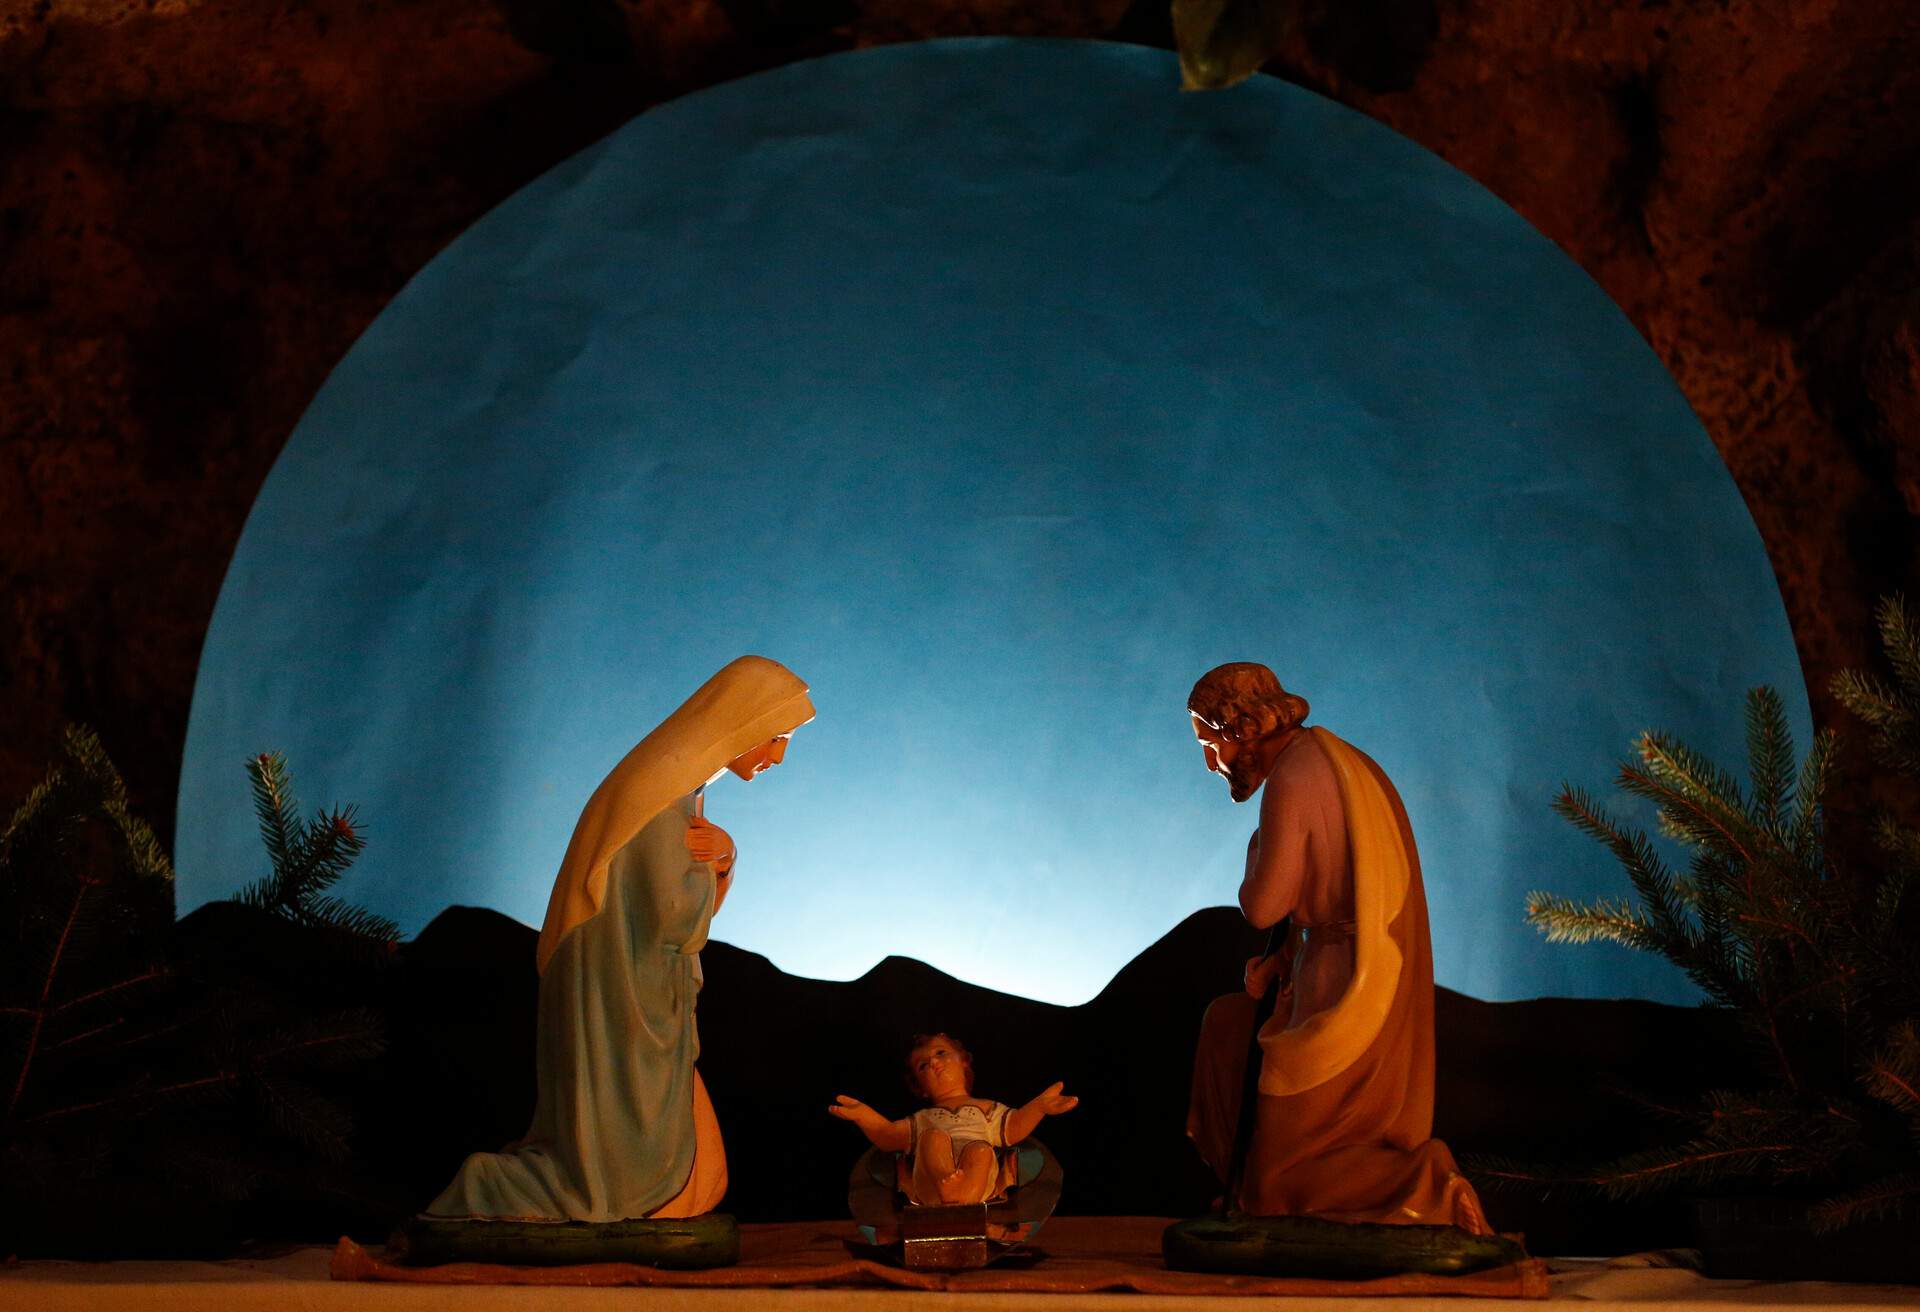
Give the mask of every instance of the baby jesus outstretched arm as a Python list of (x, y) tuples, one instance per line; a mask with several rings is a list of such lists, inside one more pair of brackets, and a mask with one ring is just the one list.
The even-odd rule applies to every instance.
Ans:
[[(836, 1095), (835, 1104), (827, 1109), (830, 1114), (855, 1124), (877, 1148), (890, 1151), (906, 1151), (911, 1145), (911, 1118), (889, 1120), (864, 1103), (847, 1095)], [(1045, 1116), (1061, 1114), (1078, 1106), (1078, 1096), (1063, 1095), (1063, 1082), (1055, 1082), (1027, 1103), (1007, 1114), (1004, 1121), (1004, 1144), (1018, 1144), (1031, 1135)]]
[[(908, 1154), (901, 1167), (901, 1186), (913, 1203), (927, 1205), (984, 1202), (1001, 1195), (1010, 1184), (1010, 1159), (1001, 1151), (1026, 1140), (1046, 1115), (1062, 1113), (1077, 1106), (1078, 1098), (1062, 1094), (1063, 1085), (1058, 1081), (1018, 1109), (972, 1099), (945, 1105), (937, 1102), (914, 1117), (890, 1121), (865, 1104), (847, 1095), (838, 1095), (828, 1113), (856, 1124), (878, 1149)], [(962, 1106), (979, 1113), (971, 1126), (964, 1117), (952, 1122), (940, 1113), (957, 1114)]]
[(827, 1109), (830, 1115), (852, 1122), (860, 1129), (874, 1146), (883, 1150), (905, 1152), (910, 1145), (911, 1135), (910, 1121), (906, 1119), (890, 1121), (862, 1102), (847, 1095), (837, 1095), (833, 1106)]
[(1050, 1085), (1032, 1100), (1009, 1113), (1005, 1120), (1004, 1140), (1008, 1145), (1020, 1143), (1031, 1135), (1045, 1116), (1061, 1114), (1077, 1106), (1078, 1097), (1063, 1094), (1063, 1082), (1056, 1082)]

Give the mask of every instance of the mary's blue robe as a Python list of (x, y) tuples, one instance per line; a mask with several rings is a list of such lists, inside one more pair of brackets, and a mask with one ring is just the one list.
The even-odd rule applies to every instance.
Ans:
[(659, 813), (614, 855), (608, 867), (605, 899), (598, 912), (565, 933), (548, 963), (540, 984), (536, 1108), (527, 1136), (499, 1152), (469, 1155), (450, 1186), (426, 1210), (432, 1216), (608, 1221), (642, 1217), (674, 1198), (688, 1182), (694, 1159), (693, 1080), (699, 1048), (694, 1008), (700, 981), (697, 951), (705, 942), (716, 896), (712, 867), (691, 860), (684, 838), (693, 803), (688, 795)]

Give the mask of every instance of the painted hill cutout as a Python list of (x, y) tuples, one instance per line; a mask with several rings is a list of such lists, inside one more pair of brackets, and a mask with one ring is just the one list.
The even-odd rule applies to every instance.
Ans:
[[(1243, 962), (1264, 939), (1228, 907), (1197, 911), (1129, 963), (1091, 1002), (1062, 1008), (965, 983), (911, 958), (889, 957), (852, 982), (790, 977), (763, 957), (714, 941), (702, 954), (706, 984), (700, 1001), (701, 1065), (727, 1138), (732, 1180), (727, 1206), (745, 1221), (843, 1216), (845, 1173), (865, 1141), (824, 1111), (834, 1093), (850, 1093), (897, 1117), (913, 1107), (901, 1079), (902, 1045), (911, 1033), (945, 1028), (974, 1049), (978, 1092), (1012, 1103), (1059, 1079), (1084, 1100), (1075, 1113), (1046, 1122), (1041, 1133), (1067, 1168), (1062, 1214), (1189, 1214), (1203, 1210), (1218, 1189), (1183, 1137), (1197, 1020), (1212, 997), (1237, 987)], [(1677, 1097), (1706, 1086), (1728, 1047), (1705, 1012), (1645, 1002), (1557, 999), (1490, 1004), (1441, 988), (1436, 1006), (1440, 1073), (1435, 1130), (1459, 1151), (1531, 1156), (1641, 1145), (1654, 1128), (1617, 1090), (1626, 1086)], [(396, 1032), (386, 1089), (402, 1096), (378, 1108), (368, 1135), (387, 1144), (422, 1203), (442, 1186), (467, 1151), (495, 1147), (522, 1134), (531, 1112), (535, 980), (531, 966), (535, 932), (491, 911), (451, 907), (406, 946), (392, 1011)], [(1544, 1201), (1493, 1194), (1487, 1201), (1498, 1225), (1532, 1229), (1547, 1251), (1597, 1251), (1677, 1241), (1677, 1211), (1661, 1204), (1622, 1208), (1558, 1196)]]
[[(1192, 1054), (1200, 1015), (1213, 997), (1237, 987), (1243, 962), (1263, 940), (1229, 907), (1193, 913), (1125, 967), (1091, 1002), (1062, 1007), (973, 986), (912, 959), (891, 956), (852, 982), (791, 977), (762, 957), (716, 941), (702, 953), (706, 984), (700, 1003), (701, 1065), (727, 1138), (732, 1180), (726, 1207), (745, 1221), (844, 1217), (844, 1179), (864, 1140), (824, 1111), (834, 1093), (849, 1092), (896, 1116), (913, 1106), (901, 1080), (902, 1045), (913, 1032), (945, 1028), (974, 1048), (980, 1094), (1020, 1101), (1058, 1078), (1084, 1102), (1041, 1130), (1067, 1171), (1061, 1214), (1191, 1214), (1203, 1211), (1218, 1189), (1183, 1137)], [(342, 1233), (373, 1242), (440, 1191), (467, 1152), (496, 1148), (523, 1134), (532, 1113), (536, 991), (534, 931), (490, 910), (451, 907), (376, 969), (345, 969), (311, 932), (235, 904), (209, 904), (178, 922), (178, 957), (206, 976), (255, 981), (289, 1017), (364, 1006), (384, 1018), (386, 1054), (323, 1081), (354, 1115), (353, 1159), (315, 1172), (290, 1161), (244, 1201), (218, 1207), (145, 1206), (138, 1231), (148, 1252), (229, 1251), (244, 1239), (328, 1241)], [(1550, 999), (1490, 1004), (1442, 989), (1436, 1007), (1439, 1070), (1436, 1131), (1460, 1152), (1536, 1158), (1616, 1152), (1648, 1144), (1661, 1130), (1620, 1088), (1672, 1101), (1724, 1080), (1735, 1046), (1716, 1012), (1642, 1002)], [(1537, 1251), (1599, 1253), (1684, 1243), (1689, 1238), (1676, 1203), (1607, 1204), (1565, 1192), (1545, 1199), (1493, 1192), (1485, 1200), (1497, 1226), (1528, 1231)], [(89, 1226), (88, 1256), (120, 1256), (121, 1242)], [(205, 1188), (174, 1178), (189, 1199)]]

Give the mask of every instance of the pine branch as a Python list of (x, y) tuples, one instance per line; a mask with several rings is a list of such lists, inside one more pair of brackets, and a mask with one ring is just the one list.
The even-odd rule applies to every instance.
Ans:
[(1755, 1039), (1762, 1055), (1770, 1059), (1776, 1067), (1783, 1083), (1797, 1095), (1801, 1089), (1801, 1075), (1783, 1034), (1776, 1001), (1763, 990), (1757, 990), (1749, 1011), (1742, 1018), (1744, 1025)]
[[(289, 1020), (286, 1001), (272, 990), (218, 984), (166, 996), (158, 1007), (144, 1000), (172, 974), (163, 952), (172, 923), (172, 868), (152, 829), (129, 811), (126, 788), (93, 735), (79, 728), (68, 733), (61, 758), (0, 829), (0, 921), (10, 926), (0, 974), (0, 1194), (17, 1203), (44, 1165), (59, 1188), (69, 1188), (91, 1171), (149, 1181), (171, 1179), (163, 1155), (188, 1137), (217, 1150), (188, 1175), (236, 1197), (250, 1189), (264, 1160), (303, 1172), (348, 1156), (349, 1111), (311, 1086), (306, 1071), (330, 1072), (367, 1059), (385, 1046), (378, 1018), (363, 1010)], [(271, 869), (246, 891), (250, 901), (357, 945), (383, 948), (398, 936), (393, 923), (321, 891), (340, 877), (365, 845), (348, 808), (299, 821), (284, 762), (268, 755), (249, 765)], [(209, 1172), (231, 1163), (223, 1183)]]
[(1811, 1006), (1822, 994), (1829, 993), (1844, 995), (1850, 987), (1854, 973), (1851, 967), (1833, 967), (1824, 973), (1813, 974), (1797, 987), (1777, 998), (1777, 1006), (1783, 1009)]
[(243, 1074), (239, 1069), (229, 1066), (220, 1066), (204, 1074), (155, 1087), (147, 1091), (150, 1097), (157, 1102), (165, 1101), (197, 1105), (211, 1098), (231, 1096), (242, 1080)]
[(73, 901), (57, 946), (43, 976), (38, 1002), (16, 1078), (2, 1120), (11, 1119), (17, 1110), (27, 1085), (43, 1033), (48, 1009), (48, 1000), (71, 934), (91, 885), (82, 881), (76, 888)]
[(1742, 822), (1746, 821), (1747, 800), (1739, 784), (1731, 775), (1702, 754), (1668, 735), (1657, 731), (1648, 731), (1641, 735), (1634, 746), (1648, 775), (1663, 787), (1734, 814)]
[(1746, 730), (1751, 788), (1750, 812), (1757, 823), (1769, 831), (1780, 833), (1785, 821), (1795, 769), (1795, 751), (1782, 700), (1777, 691), (1769, 687), (1757, 687), (1749, 691), (1746, 713)]
[(307, 1020), (286, 1031), (273, 1042), (253, 1046), (249, 1063), (257, 1069), (308, 1070), (342, 1066), (375, 1056), (385, 1050), (384, 1027), (379, 1015), (358, 1007)]
[(191, 1028), (197, 1017), (183, 1017), (175, 1012), (170, 1019), (116, 1039), (116, 1041), (97, 1050), (101, 1052), (114, 1052), (178, 1034)]
[(1905, 1172), (1883, 1178), (1861, 1188), (1826, 1199), (1809, 1210), (1809, 1223), (1816, 1233), (1829, 1233), (1847, 1226), (1883, 1217), (1903, 1215), (1920, 1203), (1920, 1172)]
[(67, 852), (76, 822), (86, 807), (77, 782), (66, 770), (55, 764), (16, 809), (0, 841), (0, 886), (22, 898), (13, 968), (23, 976), (45, 972), (69, 939), (70, 930), (65, 913), (54, 908), (67, 883)]
[(1863, 1083), (1870, 1094), (1910, 1117), (1920, 1118), (1920, 1028), (1913, 1019), (1896, 1026), (1884, 1048), (1867, 1062)]
[[(150, 982), (153, 972), (137, 973), (62, 1002), (56, 993), (68, 978), (98, 975), (102, 938), (110, 928), (120, 952), (145, 929), (172, 924), (172, 869), (151, 830), (128, 813), (126, 787), (92, 730), (70, 724), (62, 737), (62, 757), (15, 811), (0, 842), (0, 887), (33, 888), (17, 911), (25, 936), (40, 939), (40, 950), (16, 957), (17, 981), (24, 991), (8, 999), (8, 1011), (27, 1018), (27, 1032), (10, 1050), (4, 1118), (17, 1117), (41, 1054), (71, 1046), (77, 1039), (53, 1040), (47, 1029), (54, 1018), (70, 1008)], [(112, 836), (103, 854), (83, 840), (103, 822)]]
[(1869, 674), (1848, 669), (1835, 675), (1828, 686), (1837, 699), (1872, 729), (1870, 743), (1875, 759), (1896, 772), (1909, 775), (1920, 773), (1920, 712), (1913, 703), (1920, 698), (1920, 689), (1896, 688)]
[(67, 1000), (52, 1008), (49, 1015), (59, 1015), (71, 1009), (123, 991), (169, 977), (173, 974), (170, 968), (162, 966), (150, 969), (142, 973)]
[(97, 1025), (92, 1028), (63, 1038), (47, 1047), (49, 1052), (58, 1051), (83, 1044), (88, 1040), (112, 1031), (126, 1023), (126, 1017), (120, 1016)]
[(336, 882), (364, 848), (365, 841), (355, 828), (353, 807), (320, 814), (306, 826), (300, 840), (298, 858), (283, 880), (289, 904), (298, 907), (303, 914), (310, 915), (312, 899)]
[(1637, 1089), (1622, 1086), (1616, 1091), (1623, 1100), (1649, 1117), (1677, 1125), (1698, 1124), (1705, 1113), (1701, 1104), (1679, 1105), (1657, 1099)]
[(123, 799), (110, 813), (122, 840), (123, 850), (129, 861), (135, 878), (165, 884), (168, 895), (168, 915), (172, 913), (171, 892), (175, 877), (171, 862), (151, 826), (129, 813)]
[(1583, 790), (1565, 784), (1553, 804), (1553, 810), (1605, 845), (1625, 870), (1643, 904), (1651, 934), (1648, 942), (1634, 945), (1663, 951), (1668, 946), (1683, 953), (1693, 946), (1694, 935), (1684, 919), (1673, 877), (1644, 834), (1622, 830)]
[(1899, 724), (1905, 712), (1898, 693), (1893, 686), (1879, 677), (1864, 671), (1849, 669), (1838, 672), (1829, 683), (1829, 690), (1840, 703), (1856, 717), (1877, 728)]
[[(1623, 766), (1617, 779), (1623, 790), (1657, 804), (1661, 829), (1684, 842), (1718, 852), (1747, 866), (1766, 845), (1765, 836), (1755, 831), (1744, 811), (1745, 802), (1726, 779), (1707, 781), (1689, 774), (1676, 755), (1677, 747), (1654, 734), (1645, 734), (1640, 741), (1639, 751), (1648, 764), (1645, 768)], [(1731, 798), (1716, 792), (1713, 783), (1724, 782), (1733, 790)]]
[(349, 1156), (348, 1138), (352, 1128), (350, 1119), (340, 1108), (315, 1091), (298, 1081), (282, 1077), (258, 1077), (251, 1086), (271, 1124), (290, 1139), (313, 1151), (327, 1162), (341, 1162)]
[(1528, 922), (1543, 933), (1549, 942), (1584, 943), (1607, 941), (1634, 948), (1649, 948), (1657, 944), (1658, 936), (1649, 922), (1631, 905), (1623, 901), (1613, 902), (1603, 899), (1584, 905), (1562, 896), (1537, 891), (1527, 894), (1526, 911)]
[(1889, 874), (1899, 876), (1884, 883), (1903, 884), (1920, 870), (1920, 829), (1910, 828), (1899, 823), (1892, 814), (1883, 809), (1875, 815), (1872, 830), (1875, 846), (1888, 858)]
[(1694, 952), (1702, 970), (1717, 983), (1708, 983), (1697, 971), (1688, 971), (1712, 996), (1728, 1005), (1736, 1005), (1750, 996), (1744, 984), (1754, 976), (1754, 965), (1750, 944), (1739, 932), (1738, 911), (1732, 891), (1737, 882), (1737, 872), (1718, 854), (1699, 852), (1694, 859), (1692, 904), (1699, 927)]
[(272, 868), (268, 876), (245, 887), (234, 900), (302, 925), (383, 946), (398, 940), (399, 928), (392, 920), (325, 893), (350, 867), (367, 845), (351, 805), (320, 812), (304, 824), (295, 818), (290, 772), (283, 757), (270, 751), (252, 758), (248, 764), (256, 811)]
[(351, 865), (366, 845), (357, 816), (357, 807), (337, 807), (315, 819), (310, 827), (313, 834), (311, 841), (315, 862), (336, 875)]
[(1780, 1162), (1802, 1155), (1802, 1147), (1790, 1141), (1719, 1147), (1697, 1140), (1683, 1146), (1635, 1153), (1621, 1158), (1597, 1170), (1591, 1180), (1610, 1197), (1620, 1199), (1639, 1197), (1658, 1189), (1684, 1184), (1699, 1185), (1771, 1172), (1776, 1175), (1799, 1173), (1791, 1169), (1781, 1170)]
[(1898, 594), (1892, 594), (1881, 599), (1875, 611), (1884, 653), (1895, 673), (1904, 694), (1920, 690), (1920, 632), (1907, 613), (1903, 598)]
[(1483, 1190), (1526, 1192), (1545, 1197), (1557, 1188), (1572, 1187), (1590, 1188), (1595, 1182), (1590, 1168), (1512, 1158), (1504, 1155), (1465, 1153), (1459, 1157), (1460, 1168)]
[(155, 1146), (153, 1160), (163, 1178), (190, 1181), (195, 1188), (223, 1201), (236, 1202), (250, 1197), (258, 1188), (265, 1174), (258, 1162), (237, 1158), (233, 1143), (202, 1136), (198, 1141), (190, 1139), (169, 1139)]
[(20, 1118), (17, 1124), (24, 1126), (37, 1126), (74, 1117), (111, 1112), (116, 1113), (116, 1120), (123, 1123), (133, 1118), (136, 1109), (142, 1107), (155, 1093), (150, 1080), (143, 1074), (107, 1093), (82, 1101), (57, 1106)]
[(1838, 741), (1832, 730), (1817, 732), (1802, 765), (1795, 791), (1795, 812), (1788, 836), (1788, 845), (1802, 866), (1808, 868), (1825, 868), (1822, 852), (1824, 800)]
[(269, 855), (270, 875), (245, 889), (241, 897), (247, 904), (270, 910), (278, 908), (286, 902), (285, 878), (296, 862), (300, 826), (296, 818), (297, 805), (291, 793), (285, 758), (280, 753), (267, 751), (250, 758), (245, 766), (251, 782), (255, 811), (263, 842)]
[(0, 1180), (14, 1187), (11, 1191), (17, 1199), (30, 1191), (45, 1196), (58, 1196), (70, 1190), (77, 1184), (85, 1184), (103, 1177), (112, 1161), (111, 1145), (100, 1135), (68, 1136), (58, 1144), (11, 1142), (5, 1145), (4, 1156), (0, 1156)]
[(1781, 907), (1778, 914), (1769, 915), (1743, 911), (1736, 916), (1750, 935), (1757, 939), (1791, 940), (1812, 949), (1818, 946), (1814, 933), (1807, 925), (1792, 917), (1787, 908)]
[[(1745, 729), (1750, 792), (1698, 752), (1656, 731), (1642, 735), (1618, 779), (1624, 791), (1655, 804), (1660, 830), (1692, 849), (1685, 876), (1670, 876), (1642, 835), (1624, 830), (1573, 788), (1564, 787), (1554, 809), (1610, 849), (1627, 874), (1637, 900), (1580, 903), (1545, 892), (1528, 895), (1528, 919), (1555, 941), (1607, 939), (1660, 952), (1731, 1010), (1766, 1073), (1755, 1092), (1717, 1092), (1692, 1122), (1693, 1141), (1631, 1155), (1589, 1173), (1590, 1182), (1619, 1197), (1657, 1188), (1741, 1178), (1775, 1186), (1846, 1185), (1853, 1190), (1822, 1203), (1822, 1224), (1837, 1225), (1913, 1202), (1920, 1189), (1920, 1008), (1920, 951), (1914, 947), (1910, 889), (1920, 877), (1920, 831), (1881, 814), (1873, 823), (1882, 862), (1864, 873), (1835, 872), (1826, 849), (1825, 802), (1839, 741), (1831, 730), (1816, 734), (1798, 768), (1783, 699), (1764, 687), (1748, 692)], [(1920, 777), (1920, 630), (1896, 597), (1880, 609), (1881, 637), (1894, 682), (1851, 671), (1834, 681), (1836, 695), (1873, 729), (1879, 759)], [(1536, 1184), (1568, 1180), (1568, 1173), (1493, 1161), (1494, 1170)], [(1886, 1178), (1862, 1184), (1861, 1167), (1886, 1170)], [(1911, 1145), (1893, 1137), (1904, 1121)]]
[(1920, 634), (1898, 594), (1882, 598), (1876, 612), (1883, 654), (1895, 675), (1893, 685), (1864, 671), (1842, 671), (1829, 683), (1830, 690), (1845, 707), (1872, 728), (1873, 753), (1884, 765), (1904, 774), (1920, 774)]
[(171, 886), (174, 876), (171, 864), (151, 827), (131, 814), (124, 780), (112, 763), (95, 733), (85, 726), (68, 725), (62, 743), (71, 764), (91, 787), (95, 809), (112, 824), (120, 841), (119, 854), (132, 878)]
[(95, 732), (83, 725), (71, 724), (64, 729), (62, 747), (69, 766), (90, 788), (94, 805), (102, 809), (113, 808), (124, 810), (127, 800), (124, 782), (109, 760)]
[(58, 795), (65, 790), (68, 781), (56, 765), (29, 792), (12, 814), (4, 832), (0, 834), (0, 870), (11, 867), (14, 849), (22, 844), (42, 823), (51, 810)]
[(1716, 1127), (1720, 1135), (1758, 1134), (1764, 1138), (1776, 1132), (1771, 1128), (1791, 1122), (1799, 1113), (1799, 1105), (1775, 1092), (1757, 1094), (1739, 1090), (1713, 1089), (1705, 1093), (1704, 1102), (1707, 1123)]
[(397, 942), (401, 933), (396, 922), (339, 898), (329, 896), (314, 899), (306, 909), (315, 925), (384, 946)]

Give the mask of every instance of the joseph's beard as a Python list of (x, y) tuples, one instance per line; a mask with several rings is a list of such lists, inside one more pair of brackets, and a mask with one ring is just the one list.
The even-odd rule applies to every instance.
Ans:
[(1266, 777), (1255, 773), (1249, 761), (1243, 756), (1230, 763), (1227, 768), (1227, 776), (1232, 800), (1237, 803), (1247, 801), (1258, 791)]

